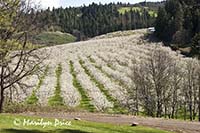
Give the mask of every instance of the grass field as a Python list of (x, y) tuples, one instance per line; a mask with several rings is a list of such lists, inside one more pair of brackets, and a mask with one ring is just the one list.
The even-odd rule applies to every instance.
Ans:
[(72, 35), (67, 33), (57, 32), (44, 32), (42, 33), (41, 33), (38, 35), (34, 37), (33, 38), (34, 43), (42, 44), (51, 45), (63, 44), (67, 43), (74, 42), (76, 41), (76, 37), (75, 37)]
[[(132, 8), (133, 11), (137, 11), (140, 12), (141, 15), (142, 11), (143, 8), (139, 7), (121, 7), (121, 8), (118, 9), (119, 13), (121, 14), (125, 14), (125, 12), (130, 12), (131, 10), (131, 8)], [(157, 13), (155, 11), (151, 10), (149, 10), (149, 14), (150, 16), (154, 16), (157, 17)], [(146, 9), (148, 9), (147, 7)]]
[[(140, 126), (134, 127), (132, 127), (128, 125), (115, 125), (104, 123), (99, 123), (83, 121), (69, 121), (65, 120), (51, 119), (35, 117), (27, 117), (18, 115), (2, 114), (0, 116), (0, 132), (3, 133), (167, 133), (169, 132), (165, 131), (144, 127)], [(29, 120), (33, 122), (39, 122), (40, 120), (40, 124), (36, 125), (31, 124), (31, 122), (26, 122)], [(41, 122), (42, 123), (44, 124), (42, 126)], [(45, 124), (46, 122), (46, 126), (44, 126)]]
[[(131, 9), (131, 7), (121, 7), (120, 9), (119, 7), (119, 11), (118, 9), (119, 13), (124, 14), (125, 12), (129, 12)], [(134, 11), (138, 11), (141, 12), (142, 8), (138, 7), (132, 7), (133, 12)]]

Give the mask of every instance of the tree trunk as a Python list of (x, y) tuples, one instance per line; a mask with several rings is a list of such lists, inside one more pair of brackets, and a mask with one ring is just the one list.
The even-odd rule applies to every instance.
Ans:
[(162, 109), (162, 105), (160, 100), (158, 100), (157, 103), (157, 112), (156, 117), (161, 117)]
[(167, 118), (167, 108), (166, 103), (164, 107), (165, 112), (164, 113), (164, 117)]
[(171, 118), (174, 119), (175, 117), (176, 108), (177, 104), (177, 96), (178, 98), (177, 93), (177, 89), (178, 91), (177, 86), (176, 84), (173, 89), (174, 89), (173, 94), (172, 105)]
[(2, 113), (3, 109), (4, 96), (3, 92), (4, 94), (4, 85), (3, 76), (2, 76), (4, 71), (4, 67), (1, 68), (0, 81), (1, 79), (0, 84), (0, 113)]
[(198, 111), (199, 113), (198, 116), (199, 114), (198, 118), (200, 123), (200, 75), (199, 77), (199, 88), (198, 92), (199, 90), (198, 95), (199, 99), (198, 100)]
[(189, 92), (189, 112), (190, 116), (189, 114), (190, 120), (191, 122), (193, 119), (193, 108), (192, 95), (192, 87), (188, 88), (190, 89)]
[(178, 109), (176, 109), (175, 114), (175, 119), (178, 119)]
[(171, 118), (174, 119), (175, 108), (173, 104), (171, 115)]
[(192, 106), (192, 102), (190, 100), (189, 107), (190, 117), (190, 121), (194, 120), (193, 119), (193, 115)]
[(3, 110), (3, 106), (4, 98), (3, 89), (1, 87), (0, 90), (1, 91), (0, 94), (0, 112), (1, 114)]
[(138, 101), (139, 103), (138, 98), (138, 88), (136, 86), (136, 115), (139, 115), (139, 104)]
[(186, 115), (187, 111), (186, 106), (186, 101), (184, 104), (184, 120), (186, 120)]
[(197, 119), (196, 118), (196, 113), (197, 115), (196, 110), (196, 99), (193, 106), (193, 120)]
[(157, 95), (156, 93), (157, 97), (157, 110), (156, 117), (159, 117), (160, 118), (162, 114), (162, 108), (164, 96), (163, 90), (161, 89), (165, 89), (161, 87), (160, 83), (154, 85), (157, 86), (155, 88)]

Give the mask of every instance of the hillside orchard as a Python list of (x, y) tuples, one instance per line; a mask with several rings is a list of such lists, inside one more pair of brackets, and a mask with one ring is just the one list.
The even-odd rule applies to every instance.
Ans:
[[(43, 48), (39, 51), (50, 55), (45, 61), (46, 74), (39, 76), (34, 75), (27, 78), (24, 82), (34, 86), (25, 93), (19, 89), (20, 90), (10, 95), (9, 91), (7, 91), (7, 99), (11, 99), (16, 102), (22, 103), (28, 99), (34, 91), (35, 97), (39, 100), (34, 103), (43, 106), (52, 106), (49, 103), (53, 95), (55, 102), (63, 103), (61, 105), (74, 108), (79, 107), (85, 110), (115, 113), (117, 112), (156, 117), (162, 117), (186, 119), (194, 120), (200, 117), (200, 62), (196, 59), (184, 57), (177, 52), (173, 51), (169, 48), (162, 45), (162, 43), (152, 43), (148, 42), (142, 38), (146, 32), (146, 28), (141, 30), (129, 31), (134, 34), (124, 36), (110, 37), (104, 35), (87, 41), (72, 43), (64, 45)], [(57, 71), (59, 67), (61, 71)]]

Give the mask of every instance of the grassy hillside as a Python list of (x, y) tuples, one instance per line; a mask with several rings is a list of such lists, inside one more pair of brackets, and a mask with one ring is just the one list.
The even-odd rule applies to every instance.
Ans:
[[(55, 133), (126, 133), (168, 133), (170, 132), (149, 128), (140, 126), (136, 127), (132, 127), (128, 125), (116, 125), (104, 123), (99, 123), (83, 121), (74, 121), (60, 120), (50, 119), (46, 119), (35, 117), (28, 117), (16, 115), (6, 115), (2, 114), (4, 115), (0, 115), (0, 132), (3, 133), (50, 133), (48, 132)], [(45, 127), (38, 125), (37, 126), (33, 125), (28, 125), (23, 121), (29, 121), (27, 120), (34, 121), (41, 121), (39, 120), (43, 119), (43, 125), (45, 121), (46, 122), (49, 122), (53, 124), (50, 124)], [(64, 122), (71, 122), (71, 124), (67, 125), (63, 125), (61, 126), (60, 124), (56, 126), (54, 125), (59, 122), (57, 121)]]
[(125, 14), (125, 12), (127, 12), (131, 11), (132, 8), (133, 11), (137, 11), (140, 12), (141, 15), (143, 9), (147, 9), (150, 15), (150, 16), (154, 16), (157, 17), (157, 12), (148, 8), (149, 7), (120, 7), (118, 10), (120, 14)]
[(76, 40), (76, 39), (77, 38), (72, 35), (67, 33), (57, 32), (44, 32), (40, 34), (35, 36), (34, 38), (33, 36), (33, 42), (39, 44), (53, 45), (62, 44), (73, 42), (77, 41)]
[(132, 8), (133, 11), (141, 11), (143, 9), (139, 7), (121, 7), (120, 7), (118, 11), (120, 12), (118, 13), (124, 14), (125, 12), (129, 12), (131, 9)]

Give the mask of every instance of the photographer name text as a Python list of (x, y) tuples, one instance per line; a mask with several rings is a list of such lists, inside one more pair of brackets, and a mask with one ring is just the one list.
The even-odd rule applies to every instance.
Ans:
[(14, 125), (17, 126), (42, 126), (40, 127), (45, 128), (51, 126), (56, 127), (67, 126), (71, 126), (71, 121), (64, 120), (54, 119), (54, 121), (51, 121), (45, 120), (42, 118), (40, 119), (33, 119), (35, 120), (27, 119), (15, 119), (13, 122)]

